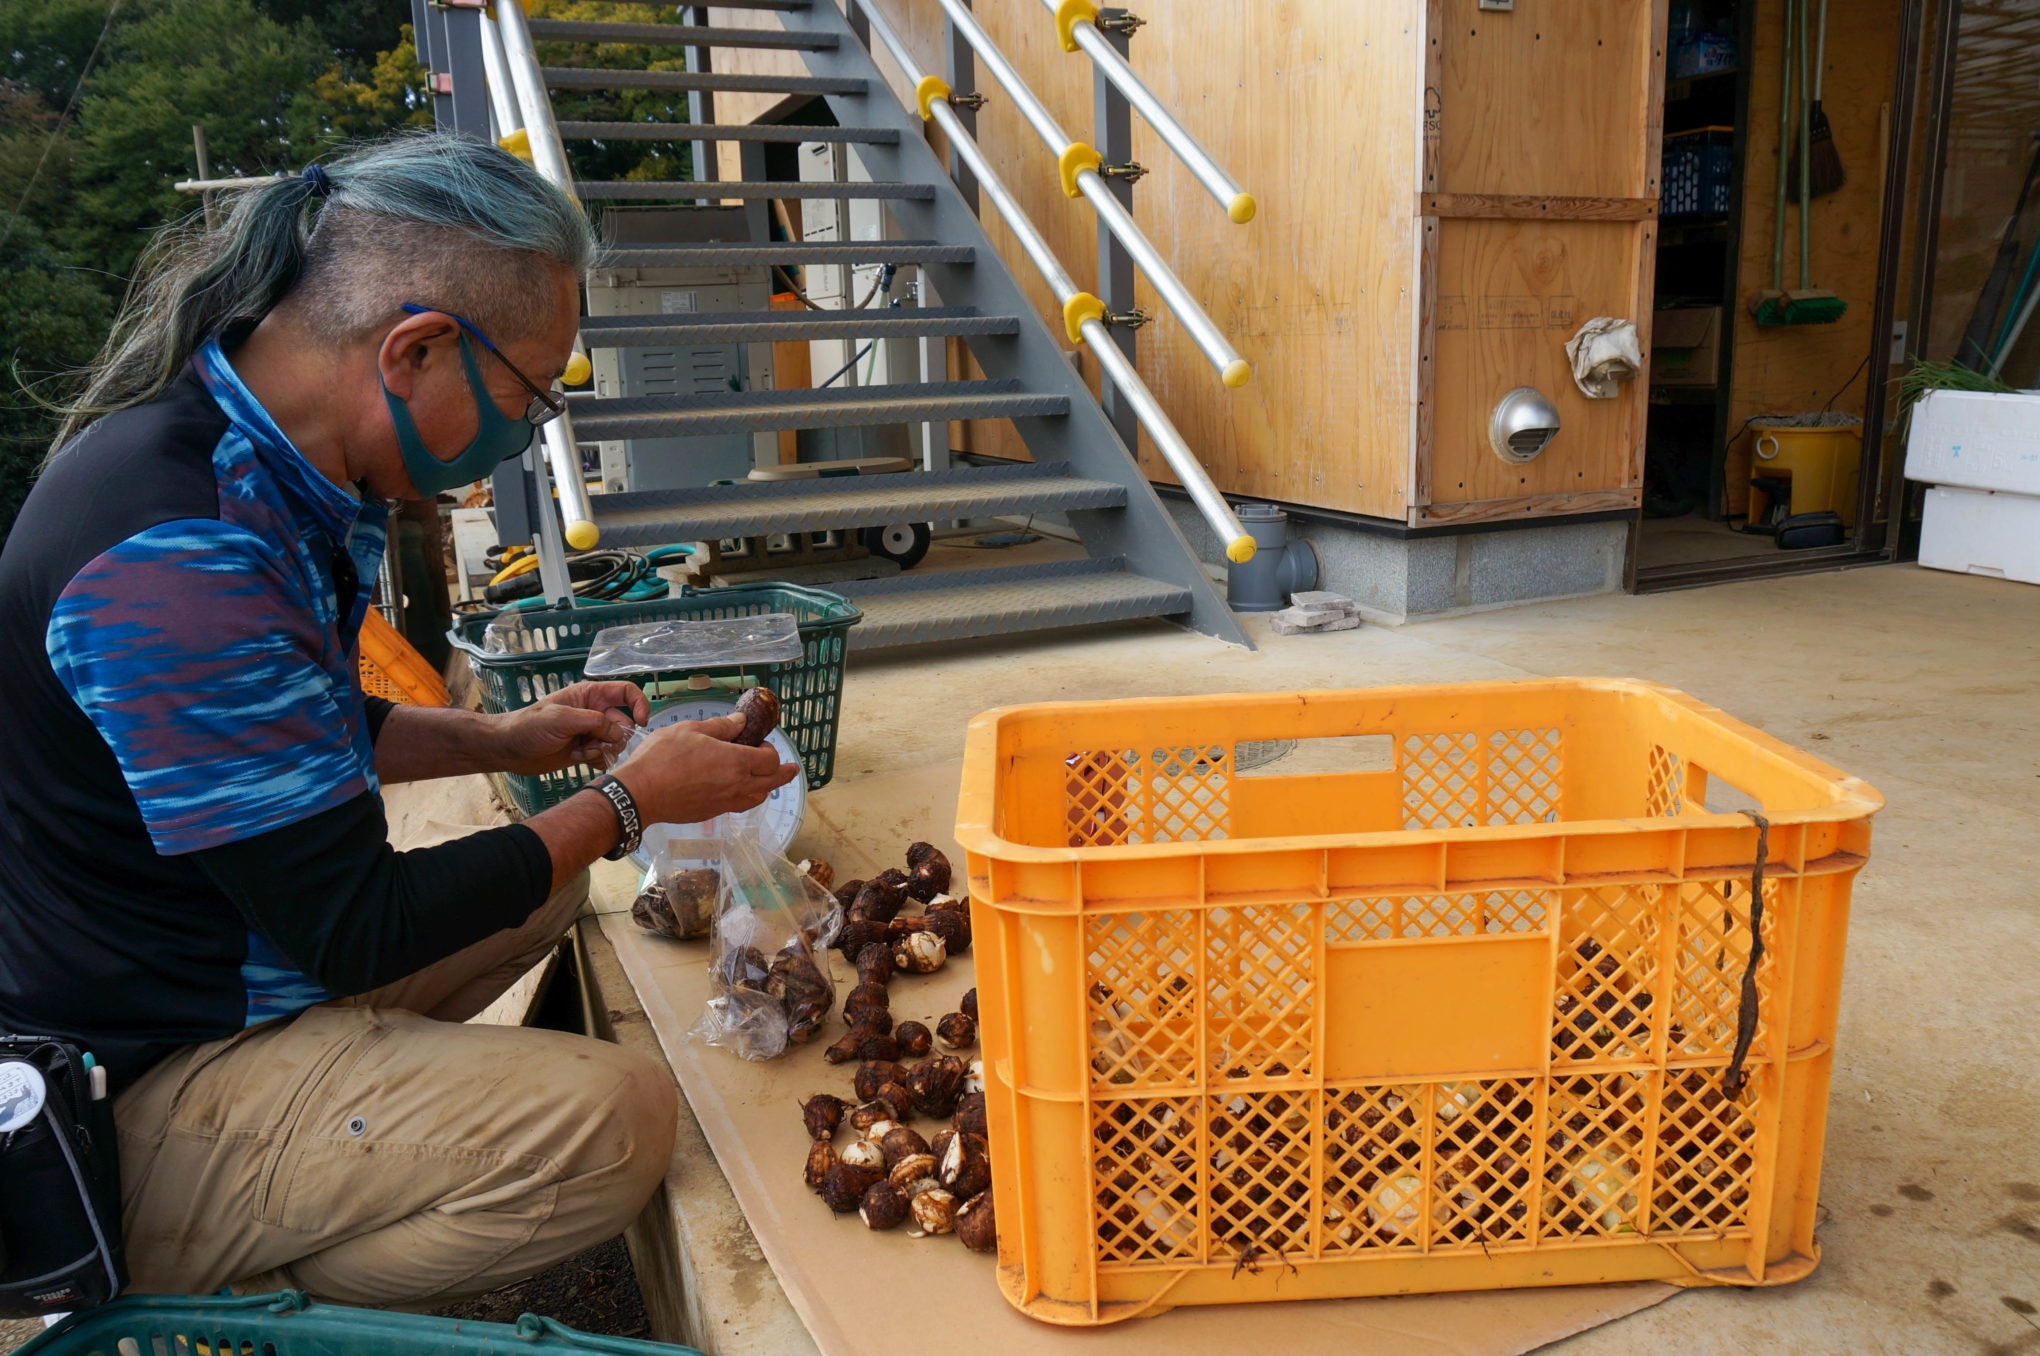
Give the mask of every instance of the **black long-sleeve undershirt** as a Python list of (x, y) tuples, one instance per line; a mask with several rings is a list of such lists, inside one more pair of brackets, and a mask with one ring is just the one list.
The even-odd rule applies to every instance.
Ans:
[(490, 829), (438, 846), (399, 853), (389, 845), (382, 800), (371, 792), (297, 823), (190, 855), (254, 928), (312, 981), (336, 996), (352, 996), (402, 979), (498, 931), (522, 923), (549, 894), (552, 870), (549, 852), (536, 833), (522, 823)]

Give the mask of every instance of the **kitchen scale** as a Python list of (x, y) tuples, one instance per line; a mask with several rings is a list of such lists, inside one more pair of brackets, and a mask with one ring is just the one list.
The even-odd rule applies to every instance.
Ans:
[[(787, 784), (774, 790), (763, 804), (750, 811), (695, 825), (656, 824), (645, 827), (640, 846), (629, 858), (639, 869), (649, 871), (652, 851), (671, 839), (708, 841), (716, 837), (718, 823), (756, 821), (763, 845), (784, 856), (799, 831), (804, 817), (808, 791), (804, 771)], [(655, 700), (645, 728), (654, 730), (678, 723), (716, 719), (734, 714), (735, 697), (692, 693), (665, 700)], [(768, 734), (766, 743), (778, 753), (782, 762), (801, 764), (799, 752), (781, 729), (775, 728)], [(714, 866), (717, 860), (713, 856), (675, 858), (682, 865)]]

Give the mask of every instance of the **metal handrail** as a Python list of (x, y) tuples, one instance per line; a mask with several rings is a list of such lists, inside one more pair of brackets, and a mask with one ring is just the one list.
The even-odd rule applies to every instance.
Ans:
[(964, 161), (1061, 305), (1067, 329), (1090, 347), (1105, 373), (1125, 398), (1207, 523), (1225, 545), (1228, 559), (1239, 563), (1253, 558), (1256, 544), (1132, 364), (1111, 338), (1098, 300), (1080, 291), (952, 108), (947, 84), (923, 73), (894, 30), (868, 0), (856, 0), (871, 27), (923, 99), (931, 120), (943, 129), (953, 151)]
[(480, 21), (485, 78), (499, 142), (508, 146), (523, 128), (523, 124), (509, 70), (509, 65), (500, 30), (493, 19), (485, 12)]
[(941, 7), (1053, 154), (1058, 156), (1066, 181), (1084, 196), (1219, 374), (1227, 388), (1245, 385), (1252, 368), (1231, 345), (1212, 318), (1174, 272), (1097, 170), (1101, 159), (1092, 148), (1072, 140), (960, 0), (939, 0)]
[(1230, 220), (1243, 225), (1255, 216), (1256, 200), (1237, 185), (1151, 91), (1092, 21), (1096, 11), (1084, 12), (1089, 6), (1064, 0), (1042, 0), (1054, 16), (1066, 51), (1083, 50), (1109, 82), (1124, 96), (1228, 214)]
[[(575, 197), (574, 182), (557, 129), (532, 40), (519, 0), (497, 0), (496, 14), (506, 67), (535, 169), (571, 198)], [(564, 411), (541, 428), (547, 462), (551, 470), (567, 545), (578, 550), (592, 549), (600, 539), (582, 472), (570, 413)], [(585, 380), (585, 368), (577, 374), (575, 368), (587, 364), (584, 345), (577, 333), (568, 368), (570, 379)]]

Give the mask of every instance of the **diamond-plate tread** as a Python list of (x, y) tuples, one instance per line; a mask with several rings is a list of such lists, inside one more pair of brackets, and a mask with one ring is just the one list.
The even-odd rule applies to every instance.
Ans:
[(718, 199), (932, 199), (936, 193), (932, 184), (871, 181), (842, 182), (740, 181), (575, 181), (574, 191), (582, 201), (692, 200), (707, 193)]
[(835, 34), (791, 32), (779, 29), (538, 19), (526, 20), (532, 39), (543, 41), (695, 46), (820, 51), (834, 50), (839, 44)]
[(883, 263), (969, 263), (975, 258), (972, 246), (926, 241), (874, 241), (842, 243), (772, 242), (752, 245), (711, 242), (610, 249), (601, 254), (595, 270), (613, 269), (740, 265), (777, 263), (811, 265)]
[(1167, 615), (1188, 611), (1191, 600), (1188, 589), (1129, 573), (1120, 557), (843, 582), (830, 587), (862, 608), (865, 619), (851, 630), (847, 641), (853, 650), (866, 651), (894, 646)]
[(1065, 396), (1026, 392), (1015, 381), (979, 381), (780, 391), (759, 391), (604, 399), (574, 399), (571, 404), (576, 436), (588, 441), (719, 433), (864, 426), (959, 419), (1062, 415), (1069, 410)]
[(1071, 476), (1065, 464), (1047, 463), (1013, 467), (959, 468), (943, 472), (844, 477), (593, 496), (594, 518), (606, 543), (621, 547), (929, 521), (1016, 513), (1118, 507), (1126, 501), (1121, 485)]
[(829, 127), (764, 124), (699, 124), (683, 122), (652, 122), (609, 120), (561, 121), (556, 124), (558, 134), (565, 140), (592, 139), (650, 141), (739, 141), (784, 143), (829, 142), (892, 144), (899, 140), (898, 129), (879, 127)]
[(867, 92), (867, 83), (863, 78), (731, 74), (711, 72), (661, 71), (611, 68), (548, 67), (541, 69), (544, 82), (549, 88), (687, 90), (790, 94), (795, 93), (860, 95)]
[(796, 341), (811, 339), (989, 335), (1018, 333), (1019, 317), (981, 314), (972, 307), (930, 308), (889, 310), (723, 312), (615, 317), (583, 317), (581, 337), (590, 347), (627, 347)]

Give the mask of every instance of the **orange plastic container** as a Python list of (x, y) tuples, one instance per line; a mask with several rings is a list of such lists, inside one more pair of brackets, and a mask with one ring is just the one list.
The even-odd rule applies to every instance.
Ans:
[(363, 693), (403, 704), (447, 706), (452, 699), (441, 677), (422, 656), (373, 606), (366, 611), (360, 633), (358, 670)]
[[(1867, 858), (1876, 791), (1678, 692), (1638, 681), (1574, 680), (1022, 706), (984, 713), (970, 727), (957, 833), (968, 859), (1004, 1293), (1024, 1313), (1059, 1324), (1099, 1324), (1189, 1304), (1657, 1279), (1687, 1284), (1776, 1284), (1808, 1275), (1850, 886)], [(1743, 1088), (1723, 1095), (1738, 1035), (1760, 829), (1744, 808), (1764, 817), (1762, 952)]]

